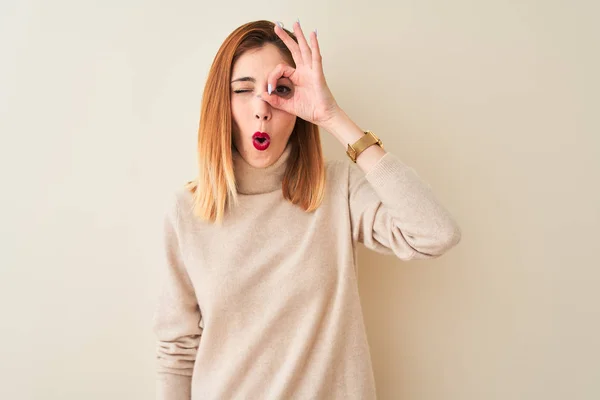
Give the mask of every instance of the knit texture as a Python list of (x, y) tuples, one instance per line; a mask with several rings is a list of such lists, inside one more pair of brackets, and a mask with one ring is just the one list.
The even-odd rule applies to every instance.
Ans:
[(376, 399), (375, 383), (357, 284), (356, 247), (358, 241), (374, 251), (407, 260), (439, 257), (460, 241), (460, 229), (449, 213), (436, 199), (429, 185), (392, 153), (387, 152), (367, 175), (350, 160), (326, 162), (326, 191), (323, 203), (315, 212), (307, 213), (282, 197), (281, 183), (290, 153), (289, 145), (279, 159), (269, 168), (257, 169), (245, 162), (237, 152), (233, 153), (240, 203), (228, 213), (221, 227), (201, 221), (192, 215), (192, 195), (183, 189), (176, 192), (164, 218), (165, 260), (161, 281), (162, 287), (154, 319), (154, 330), (158, 339), (157, 362), (158, 366), (157, 399), (171, 400), (228, 399)]

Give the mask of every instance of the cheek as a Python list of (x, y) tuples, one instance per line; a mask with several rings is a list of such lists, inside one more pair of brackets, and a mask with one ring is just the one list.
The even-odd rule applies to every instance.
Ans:
[(281, 110), (277, 110), (277, 114), (276, 116), (281, 126), (294, 126), (297, 117), (295, 115), (285, 112)]
[(241, 130), (243, 125), (243, 121), (241, 118), (242, 113), (241, 106), (238, 101), (234, 101), (232, 98), (231, 105), (232, 132), (235, 138), (236, 137), (240, 136), (240, 128)]
[(290, 115), (286, 122), (287, 129), (288, 129), (290, 133), (290, 135), (296, 123), (297, 117), (293, 115)]
[(239, 102), (232, 102), (231, 108), (232, 124), (233, 130), (235, 134), (240, 134), (239, 130), (243, 130), (248, 125), (247, 116), (246, 106), (238, 101)]
[(286, 136), (289, 139), (293, 131), (297, 118), (295, 115), (283, 112), (278, 117), (277, 129), (282, 136)]
[(239, 118), (242, 112), (242, 104), (237, 100), (232, 99), (231, 102), (231, 113), (233, 118), (237, 121)]
[(232, 111), (236, 113), (237, 115), (242, 116), (244, 112), (250, 108), (251, 104), (251, 97), (247, 94), (239, 94), (232, 96), (230, 101), (231, 105)]

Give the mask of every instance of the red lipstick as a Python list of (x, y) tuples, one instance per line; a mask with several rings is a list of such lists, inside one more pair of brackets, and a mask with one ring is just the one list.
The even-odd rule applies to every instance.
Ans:
[(253, 144), (256, 149), (260, 151), (263, 151), (267, 149), (270, 145), (270, 137), (266, 132), (262, 132), (258, 131), (253, 134)]

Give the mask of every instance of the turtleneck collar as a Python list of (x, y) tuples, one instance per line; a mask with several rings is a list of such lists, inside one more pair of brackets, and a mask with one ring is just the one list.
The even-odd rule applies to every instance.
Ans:
[(291, 152), (291, 142), (290, 141), (277, 161), (271, 165), (265, 168), (256, 168), (247, 163), (235, 148), (232, 149), (232, 157), (238, 193), (250, 195), (272, 192), (282, 188), (282, 182), (287, 166), (287, 162)]

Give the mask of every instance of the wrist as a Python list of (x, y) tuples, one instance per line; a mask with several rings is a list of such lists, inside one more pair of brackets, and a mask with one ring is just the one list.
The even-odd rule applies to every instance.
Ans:
[(339, 107), (328, 121), (321, 125), (322, 128), (326, 130), (339, 140), (344, 147), (355, 142), (361, 138), (364, 134), (363, 130), (351, 120), (351, 118)]
[[(320, 126), (329, 132), (339, 140), (344, 149), (353, 144), (365, 136), (365, 132), (357, 125), (350, 118), (343, 110), (339, 109), (334, 116), (324, 124)], [(366, 148), (357, 158), (357, 164), (367, 173), (372, 170), (379, 160), (384, 156), (386, 152), (382, 147), (373, 145)]]

